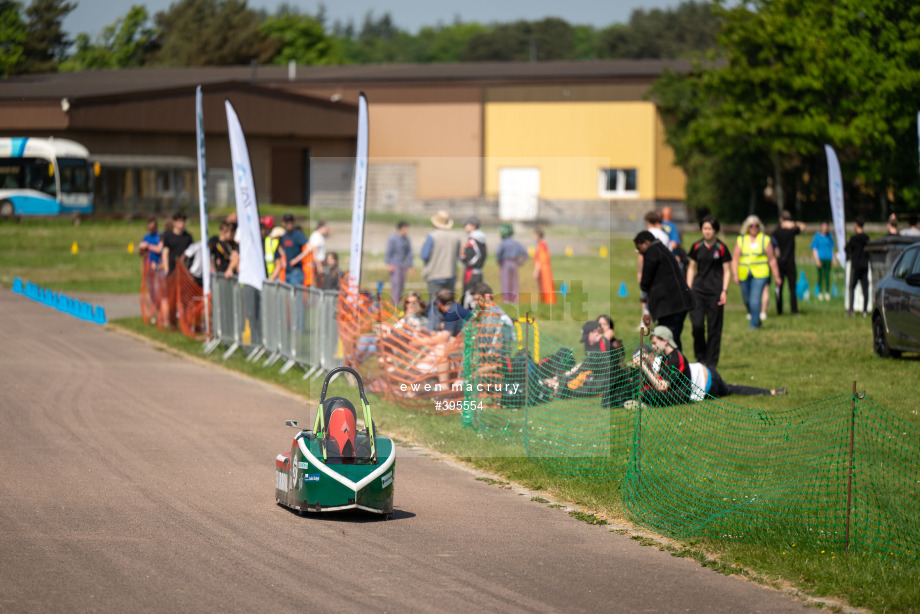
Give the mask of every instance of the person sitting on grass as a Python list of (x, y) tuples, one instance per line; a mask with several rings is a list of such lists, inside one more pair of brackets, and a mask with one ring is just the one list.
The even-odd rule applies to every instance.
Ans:
[[(766, 389), (725, 383), (716, 369), (708, 367), (700, 363), (691, 363), (678, 349), (671, 330), (664, 326), (657, 326), (651, 333), (650, 340), (654, 353), (646, 357), (636, 354), (633, 358), (633, 366), (640, 368), (648, 383), (642, 398), (643, 403), (652, 406), (664, 406), (681, 404), (693, 401), (701, 401), (707, 397), (720, 398), (734, 394), (754, 396), (781, 396), (787, 393), (786, 387), (775, 389)], [(627, 403), (627, 407), (637, 407), (639, 402), (632, 400)]]

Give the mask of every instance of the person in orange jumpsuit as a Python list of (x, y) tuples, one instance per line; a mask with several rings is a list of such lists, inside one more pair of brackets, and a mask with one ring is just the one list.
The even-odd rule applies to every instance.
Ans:
[(539, 227), (534, 230), (535, 238), (537, 242), (534, 259), (534, 270), (533, 275), (538, 284), (539, 288), (540, 302), (552, 305), (556, 304), (557, 300), (553, 282), (553, 277), (549, 250), (546, 242), (544, 239), (544, 231)]

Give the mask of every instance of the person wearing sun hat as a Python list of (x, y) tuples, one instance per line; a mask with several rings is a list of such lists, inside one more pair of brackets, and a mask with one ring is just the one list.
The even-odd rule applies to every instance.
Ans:
[(502, 300), (508, 302), (517, 302), (519, 293), (519, 268), (528, 258), (527, 250), (517, 241), (513, 237), (513, 228), (511, 224), (505, 223), (499, 227), (499, 232), (502, 239), (496, 252), (496, 258), (500, 268), (500, 276)]
[(431, 302), (440, 290), (445, 289), (453, 291), (456, 281), (460, 244), (460, 238), (450, 230), (453, 228), (453, 220), (448, 212), (441, 210), (431, 217), (431, 222), (435, 229), (426, 238), (421, 248), (420, 257), (424, 263), (423, 276), (427, 284)]
[(750, 386), (727, 384), (716, 369), (699, 363), (691, 363), (678, 348), (672, 332), (667, 326), (659, 325), (652, 330), (649, 341), (655, 353), (644, 356), (637, 352), (633, 358), (633, 366), (640, 368), (649, 384), (642, 398), (643, 403), (652, 406), (668, 406), (703, 400), (707, 397), (720, 398), (734, 394), (752, 396), (781, 396), (787, 393), (786, 387), (775, 389), (765, 389)]

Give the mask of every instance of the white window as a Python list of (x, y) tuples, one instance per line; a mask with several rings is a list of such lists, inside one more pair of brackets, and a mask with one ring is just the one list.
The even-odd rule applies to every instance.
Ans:
[(608, 168), (606, 169), (599, 169), (598, 180), (598, 189), (600, 197), (609, 198), (638, 198), (637, 179), (637, 171), (633, 168)]

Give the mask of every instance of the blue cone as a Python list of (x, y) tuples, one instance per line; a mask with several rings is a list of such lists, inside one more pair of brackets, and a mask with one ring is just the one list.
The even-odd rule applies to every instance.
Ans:
[(800, 300), (804, 300), (806, 292), (808, 291), (808, 283), (805, 277), (804, 271), (800, 272), (800, 276), (795, 288), (797, 298)]
[(814, 288), (814, 297), (816, 298), (820, 296), (820, 285), (816, 283), (815, 287)]
[(833, 298), (837, 298), (839, 296), (837, 286), (836, 284), (832, 284), (831, 291), (831, 295)]
[(80, 318), (89, 321), (93, 321), (93, 310), (92, 305), (86, 302), (82, 301), (79, 304), (79, 312), (76, 316)]
[(559, 291), (562, 296), (566, 296), (568, 292), (568, 288), (566, 282), (562, 282), (560, 286), (560, 290)]
[(35, 284), (27, 281), (24, 292), (25, 296), (29, 298), (34, 300), (37, 298), (38, 288)]
[(619, 290), (619, 297), (623, 298), (628, 297), (628, 293), (626, 284), (625, 282), (621, 282)]
[(107, 320), (105, 312), (104, 307), (100, 305), (96, 305), (94, 312), (94, 316), (93, 320), (96, 324), (103, 325), (107, 323)]
[(22, 294), (24, 290), (22, 282), (20, 278), (14, 278), (12, 289), (13, 293)]

